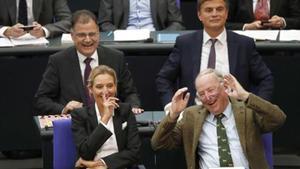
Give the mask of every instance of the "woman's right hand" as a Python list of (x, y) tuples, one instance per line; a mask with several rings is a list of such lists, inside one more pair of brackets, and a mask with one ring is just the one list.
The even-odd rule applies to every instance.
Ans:
[(119, 106), (119, 104), (117, 103), (119, 100), (118, 98), (114, 97), (110, 97), (106, 98), (105, 96), (102, 96), (104, 109), (103, 115), (101, 119), (106, 125), (107, 123), (112, 116), (112, 115), (114, 111), (114, 109), (118, 108)]

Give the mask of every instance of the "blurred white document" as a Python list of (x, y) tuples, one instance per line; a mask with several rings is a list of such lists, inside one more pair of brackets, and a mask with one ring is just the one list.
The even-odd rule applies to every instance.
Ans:
[(0, 38), (0, 47), (11, 47), (15, 46), (30, 45), (46, 45), (50, 42), (44, 37), (38, 38), (36, 38), (28, 33), (20, 37), (16, 38)]
[(279, 40), (282, 41), (300, 41), (300, 30), (281, 30), (280, 32), (280, 36)]
[(275, 41), (277, 38), (279, 31), (280, 30), (248, 30), (244, 31), (233, 31), (236, 33), (253, 38), (255, 40), (271, 40)]
[(15, 46), (30, 45), (47, 45), (49, 42), (46, 38), (42, 37), (41, 38), (33, 39), (24, 39), (26, 40), (20, 39), (11, 39), (11, 41)]
[(73, 43), (73, 41), (70, 33), (63, 33), (61, 39), (61, 43)]
[(7, 38), (0, 38), (0, 47), (13, 47), (14, 46), (11, 41)]
[(20, 37), (16, 38), (12, 38), (10, 39), (12, 43), (14, 46), (31, 45), (47, 45), (49, 42), (45, 37), (37, 38), (33, 36), (28, 33)]
[(22, 40), (28, 40), (35, 39), (37, 38), (28, 33), (25, 34), (19, 37), (15, 38), (11, 38), (11, 39)]
[(137, 30), (118, 30), (114, 31), (114, 41), (140, 41), (145, 40), (150, 38), (150, 30), (146, 29), (139, 29)]
[(217, 167), (215, 168), (208, 168), (211, 169), (246, 169), (243, 167)]

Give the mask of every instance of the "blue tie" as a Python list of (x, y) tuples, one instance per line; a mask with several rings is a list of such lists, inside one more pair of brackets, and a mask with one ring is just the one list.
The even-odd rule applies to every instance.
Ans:
[(27, 5), (26, 0), (19, 0), (19, 5), (18, 18), (18, 22), (24, 25), (27, 25), (28, 23), (28, 21), (27, 14), (28, 16), (27, 11)]

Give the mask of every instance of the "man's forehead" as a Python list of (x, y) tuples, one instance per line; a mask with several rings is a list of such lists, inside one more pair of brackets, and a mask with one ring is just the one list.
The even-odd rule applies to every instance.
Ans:
[(225, 8), (226, 4), (224, 0), (211, 0), (204, 2), (201, 6), (201, 8), (214, 8), (224, 6)]
[(79, 22), (75, 24), (73, 28), (74, 28), (74, 29), (83, 27), (91, 29), (89, 28), (96, 28), (97, 29), (98, 28), (96, 23), (92, 20), (88, 21), (90, 22)]
[(219, 83), (218, 77), (213, 73), (211, 73), (203, 75), (198, 78), (197, 79), (197, 83), (196, 81), (197, 85), (195, 86), (199, 86), (199, 88), (206, 86), (206, 87), (213, 86), (214, 86)]

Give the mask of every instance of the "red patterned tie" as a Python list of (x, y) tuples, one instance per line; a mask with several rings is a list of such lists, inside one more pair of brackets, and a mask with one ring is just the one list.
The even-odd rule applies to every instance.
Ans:
[(255, 13), (254, 11), (255, 19), (258, 20), (265, 21), (269, 19), (270, 15), (269, 13), (268, 0), (258, 0), (257, 5), (256, 3)]

